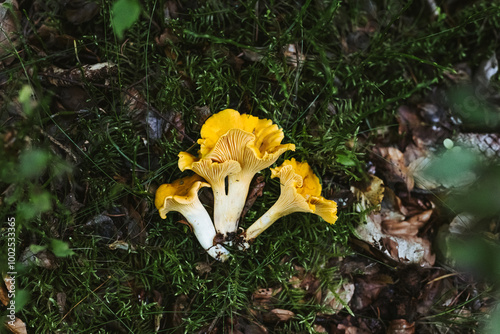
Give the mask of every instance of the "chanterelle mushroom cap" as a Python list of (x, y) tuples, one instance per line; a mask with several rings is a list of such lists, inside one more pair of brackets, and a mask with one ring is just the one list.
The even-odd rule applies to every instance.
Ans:
[(198, 191), (203, 187), (210, 187), (210, 184), (206, 183), (199, 175), (193, 174), (193, 175), (179, 179), (170, 184), (163, 184), (157, 189), (155, 199), (155, 205), (159, 212), (162, 219), (166, 219), (166, 214), (171, 211), (179, 211), (180, 206), (191, 204), (197, 200), (198, 200)]
[(211, 187), (198, 175), (197, 174), (179, 179), (170, 184), (164, 184), (159, 187), (156, 193), (155, 200), (155, 205), (159, 212), (161, 218), (165, 219), (168, 212), (172, 211), (176, 211), (182, 214), (186, 219), (192, 228), (194, 233), (201, 245), (207, 252), (210, 255), (216, 259), (223, 261), (227, 259), (229, 253), (224, 247), (219, 244), (214, 245), (214, 240), (216, 233), (211, 219), (203, 205), (198, 198), (198, 191), (203, 187)]
[(331, 224), (335, 223), (337, 219), (337, 203), (320, 196), (322, 188), (318, 178), (313, 172), (307, 162), (297, 162), (293, 158), (284, 162), (281, 166), (271, 169), (272, 173), (272, 179), (276, 177), (280, 178), (281, 190), (280, 196), (275, 204), (260, 218), (247, 229), (243, 236), (244, 240), (243, 244), (243, 248), (248, 248), (249, 244), (248, 242), (254, 239), (259, 235), (279, 218), (294, 212), (308, 212), (316, 214), (320, 216), (326, 221)]
[(217, 231), (225, 236), (236, 232), (239, 219), (245, 203), (251, 181), (255, 173), (272, 165), (279, 157), (283, 153), (288, 150), (295, 150), (295, 144), (281, 144), (285, 134), (272, 121), (245, 114), (241, 115), (236, 110), (226, 109), (212, 116), (206, 121), (201, 130), (201, 137), (198, 141), (200, 148), (198, 158), (186, 152), (179, 153), (179, 166), (181, 170), (190, 169), (205, 177), (205, 175), (199, 173), (199, 167), (195, 164), (205, 159), (222, 164), (232, 161), (238, 162), (240, 167), (239, 171), (234, 170), (228, 173), (227, 193), (225, 189), (225, 182), (206, 178), (211, 185), (214, 192), (214, 221)]

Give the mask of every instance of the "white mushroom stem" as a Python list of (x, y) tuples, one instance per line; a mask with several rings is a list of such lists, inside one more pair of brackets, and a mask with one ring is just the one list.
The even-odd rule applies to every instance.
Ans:
[(243, 234), (243, 240), (239, 247), (241, 249), (248, 249), (252, 241), (268, 228), (277, 220), (282, 217), (291, 213), (296, 212), (304, 211), (300, 205), (295, 205), (296, 203), (290, 201), (290, 197), (281, 195), (273, 206), (263, 215), (248, 228)]
[(237, 230), (240, 217), (244, 207), (252, 178), (242, 173), (239, 173), (228, 176), (228, 190), (226, 195), (225, 184), (219, 185), (212, 188), (214, 192), (214, 222), (217, 232), (224, 236), (224, 238), (232, 234), (235, 234)]
[(199, 199), (195, 199), (192, 203), (183, 205), (177, 209), (187, 220), (192, 228), (194, 233), (200, 244), (206, 251), (209, 255), (218, 260), (224, 262), (228, 257), (229, 253), (222, 245), (218, 244), (214, 245), (214, 237), (217, 235), (211, 219), (205, 208), (203, 206)]

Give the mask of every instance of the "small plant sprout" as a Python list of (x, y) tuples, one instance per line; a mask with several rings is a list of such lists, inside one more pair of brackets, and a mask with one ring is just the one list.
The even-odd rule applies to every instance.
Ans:
[(157, 189), (155, 200), (155, 205), (162, 219), (166, 219), (166, 214), (171, 211), (176, 211), (182, 214), (186, 218), (199, 242), (209, 255), (220, 261), (225, 261), (228, 257), (229, 252), (220, 244), (214, 244), (214, 238), (216, 234), (211, 218), (198, 197), (198, 191), (204, 187), (211, 187), (199, 176), (197, 174), (179, 179), (170, 184), (163, 184)]
[(325, 199), (324, 197), (320, 196), (322, 188), (320, 184), (319, 179), (313, 172), (311, 168), (307, 162), (297, 162), (293, 159), (287, 160), (280, 166), (275, 168), (271, 168), (272, 178), (279, 177), (281, 185), (281, 191), (280, 196), (274, 205), (261, 217), (250, 226), (242, 235), (242, 241), (241, 248), (247, 249), (257, 236), (259, 235), (280, 218), (286, 215), (296, 212), (308, 212), (316, 214), (320, 216), (326, 221), (331, 224), (335, 223), (337, 219), (337, 205), (335, 201)]
[(236, 110), (226, 109), (210, 117), (201, 128), (201, 137), (198, 141), (200, 148), (198, 158), (186, 152), (179, 153), (179, 168), (183, 171), (187, 169), (192, 170), (207, 180), (212, 187), (214, 195), (214, 222), (216, 231), (222, 236), (223, 240), (231, 240), (236, 234), (241, 213), (245, 204), (251, 181), (256, 173), (270, 166), (287, 150), (295, 150), (295, 144), (280, 144), (284, 137), (283, 131), (270, 120), (240, 113)]

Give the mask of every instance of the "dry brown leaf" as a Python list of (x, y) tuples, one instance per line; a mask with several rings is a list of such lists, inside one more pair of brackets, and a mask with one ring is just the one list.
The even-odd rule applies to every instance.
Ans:
[(405, 163), (405, 159), (402, 152), (396, 148), (392, 147), (375, 147), (374, 152), (384, 159), (387, 163), (385, 167), (386, 171), (385, 175), (387, 180), (394, 182), (403, 182), (406, 186), (408, 191), (412, 190), (414, 186), (414, 181), (412, 175), (409, 173)]
[(386, 275), (380, 275), (369, 275), (355, 278), (355, 291), (353, 296), (351, 300), (351, 304), (353, 308), (357, 310), (361, 310), (372, 305), (374, 301), (378, 299), (381, 292), (386, 286), (394, 283), (391, 278)]
[(0, 287), (0, 299), (1, 303), (5, 306), (7, 306), (10, 300), (8, 297), (8, 292), (4, 284), (1, 284)]
[(298, 51), (296, 44), (289, 44), (284, 48), (283, 53), (284, 57), (285, 56), (287, 64), (288, 64), (294, 67), (298, 67), (298, 66), (303, 64), (306, 59), (306, 58), (302, 53), (299, 49)]
[(195, 266), (195, 269), (199, 275), (201, 275), (209, 273), (212, 269), (212, 268), (209, 263), (203, 262), (197, 262)]
[[(167, 27), (164, 30), (161, 34), (161, 35), (155, 38), (155, 42), (160, 46), (169, 46), (170, 44), (174, 44), (179, 42), (179, 38), (173, 33), (172, 29)], [(171, 56), (175, 54), (170, 52)]]
[(471, 233), (474, 227), (479, 220), (477, 216), (466, 212), (462, 212), (453, 218), (453, 219), (449, 226), (449, 232), (456, 234), (464, 234)]
[(254, 292), (252, 296), (252, 302), (255, 307), (257, 307), (267, 309), (271, 309), (275, 303), (279, 302), (279, 301), (275, 296), (279, 294), (282, 290), (282, 288), (280, 287), (275, 289), (271, 288), (259, 289)]
[(62, 292), (58, 292), (56, 295), (56, 299), (60, 314), (63, 315), (65, 314), (66, 306), (66, 302), (67, 298), (66, 293)]
[(128, 236), (132, 244), (136, 244), (143, 245), (145, 242), (147, 236), (146, 231), (144, 220), (139, 212), (135, 210), (134, 205), (130, 204), (129, 203), (127, 213), (129, 214), (126, 216)]
[(412, 237), (417, 235), (420, 228), (424, 226), (430, 218), (434, 210), (427, 210), (411, 217), (405, 221), (389, 220), (389, 219), (382, 221), (382, 231), (387, 234), (397, 236)]
[(415, 109), (404, 105), (398, 108), (399, 134), (407, 134), (406, 140), (411, 140), (418, 148), (427, 151), (429, 147), (435, 146), (438, 142), (442, 141), (446, 136), (450, 135), (449, 125), (447, 123), (445, 109), (433, 102), (429, 102), (425, 103), (420, 103)]
[(384, 197), (384, 192), (385, 188), (382, 180), (374, 175), (369, 175), (369, 183), (366, 187), (359, 189), (353, 186), (351, 187), (351, 191), (356, 199), (357, 201), (356, 207), (359, 213), (370, 208), (380, 209), (379, 205), (382, 201)]
[(196, 116), (195, 121), (196, 119), (196, 123), (193, 127), (193, 131), (197, 131), (198, 132), (200, 131), (202, 126), (205, 122), (212, 114), (209, 107), (209, 106), (204, 105), (206, 106), (196, 106), (193, 108)]
[(328, 333), (328, 332), (325, 327), (322, 326), (318, 324), (314, 324), (313, 327), (314, 331), (318, 333)]
[[(391, 215), (397, 217), (403, 217), (400, 213), (382, 210), (380, 213), (372, 213), (366, 217), (366, 224), (360, 224), (356, 230), (360, 238), (393, 259), (404, 264), (415, 263), (428, 267), (433, 265), (435, 261), (435, 255), (432, 254), (430, 241), (416, 236), (418, 232), (417, 227), (423, 223), (416, 218), (414, 224), (401, 220), (400, 221), (388, 219)], [(431, 214), (427, 212), (418, 217), (425, 219)], [(387, 230), (394, 234), (386, 234)]]
[(242, 55), (245, 60), (253, 62), (260, 62), (264, 57), (264, 55), (255, 51), (247, 49), (243, 49)]
[(27, 265), (35, 264), (37, 266), (50, 270), (57, 269), (59, 266), (57, 259), (53, 253), (46, 250), (42, 250), (35, 254), (30, 250), (30, 247), (27, 247), (21, 255), (21, 262)]
[(143, 118), (144, 114), (147, 110), (147, 103), (145, 99), (141, 93), (136, 89), (132, 87), (127, 89), (122, 96), (123, 104), (125, 106), (129, 109), (129, 114), (133, 120), (139, 120)]
[(357, 327), (351, 326), (347, 327), (346, 326), (344, 334), (371, 334), (370, 331), (367, 331), (363, 329)]
[(51, 26), (50, 21), (46, 24), (42, 24), (38, 29), (36, 33), (29, 36), (28, 38), (28, 42), (31, 47), (38, 52), (39, 56), (45, 56), (48, 50), (65, 50), (74, 48), (74, 44), (76, 40), (74, 37), (65, 34), (61, 34), (55, 27)]
[(389, 325), (389, 327), (387, 331), (387, 334), (414, 334), (415, 332), (415, 324), (413, 323), (409, 323), (404, 319), (395, 319), (397, 320), (392, 320)]
[(263, 192), (263, 189), (265, 185), (264, 178), (263, 176), (256, 176), (252, 181), (250, 188), (244, 207), (240, 216), (240, 221), (242, 221), (248, 211), (253, 205), (257, 199), (257, 198), (262, 196)]
[(324, 297), (322, 303), (323, 306), (327, 307), (327, 311), (321, 314), (330, 315), (335, 314), (344, 308), (344, 305), (349, 303), (354, 295), (355, 287), (353, 283), (345, 282), (336, 289), (335, 293), (328, 289), (327, 289)]
[(5, 327), (13, 333), (16, 334), (27, 334), (26, 325), (22, 320), (16, 317), (14, 321), (9, 321), (5, 322)]
[(285, 322), (290, 320), (295, 316), (294, 312), (288, 310), (280, 309), (276, 309), (278, 308), (274, 309), (273, 309), (269, 312), (265, 313), (262, 315), (263, 319), (264, 322), (268, 323)]
[(95, 105), (88, 92), (81, 87), (77, 86), (70, 87), (59, 87), (57, 97), (58, 95), (58, 100), (61, 104), (59, 107), (60, 111), (85, 111), (89, 109)]
[(184, 318), (189, 310), (189, 298), (185, 295), (179, 295), (176, 299), (174, 305), (172, 306), (172, 310), (168, 315), (168, 321), (167, 328), (171, 329), (175, 329), (173, 333), (179, 333), (179, 334), (184, 332), (182, 325), (184, 322), (183, 318)]
[(135, 247), (132, 245), (122, 240), (117, 240), (107, 246), (112, 250), (122, 250), (129, 251), (127, 250), (135, 251)]
[(309, 300), (310, 298), (314, 299), (316, 303), (320, 304), (322, 299), (321, 282), (313, 273), (309, 272), (306, 273), (304, 269), (300, 267), (295, 269), (299, 271), (298, 276), (292, 276), (289, 280), (289, 282), (293, 288), (305, 290), (306, 294), (305, 299)]
[(0, 284), (0, 300), (4, 306), (6, 306), (10, 303), (9, 292), (10, 290), (11, 292), (12, 284), (12, 279), (10, 275), (5, 275), (3, 280), (4, 284)]
[(101, 6), (97, 3), (92, 1), (86, 0), (72, 0), (67, 3), (66, 7), (65, 16), (69, 22), (75, 25), (79, 25), (89, 21), (93, 18), (98, 14)]
[(79, 210), (83, 207), (84, 207), (84, 204), (80, 203), (76, 198), (75, 194), (72, 192), (70, 192), (65, 198), (63, 202), (63, 203), (65, 206), (70, 212), (72, 214), (76, 213)]
[[(19, 43), (18, 35), (20, 14), (17, 0), (4, 0), (0, 6), (0, 59), (7, 55), (12, 55), (2, 60), (3, 65), (8, 65), (15, 59), (14, 52)], [(8, 9), (12, 6), (12, 10)]]

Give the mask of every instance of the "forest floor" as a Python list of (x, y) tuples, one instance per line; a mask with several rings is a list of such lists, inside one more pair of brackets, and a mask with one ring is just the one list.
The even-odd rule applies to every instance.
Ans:
[[(500, 51), (500, 2), (483, 0), (401, 1), (392, 0), (324, 1), (221, 1), (129, 0), (107, 1), (4, 0), (0, 5), (0, 211), (3, 218), (0, 242), (0, 264), (4, 280), (0, 290), (3, 329), (16, 333), (391, 333), (495, 333), (500, 324), (498, 309), (500, 206), (500, 86), (497, 56)], [(223, 263), (206, 255), (183, 217), (173, 212), (161, 219), (153, 203), (157, 187), (187, 174), (178, 169), (178, 152), (197, 153), (201, 127), (211, 115), (228, 108), (270, 120), (283, 130), (285, 142), (296, 146), (279, 158), (307, 161), (322, 184), (322, 196), (338, 203), (338, 221), (332, 226), (314, 214), (296, 213), (280, 218), (245, 251), (228, 245), (231, 256)], [(271, 206), (279, 196), (281, 184), (264, 169), (253, 180), (239, 227), (245, 229)], [(209, 212), (213, 206), (212, 192), (206, 188), (199, 196)]]

